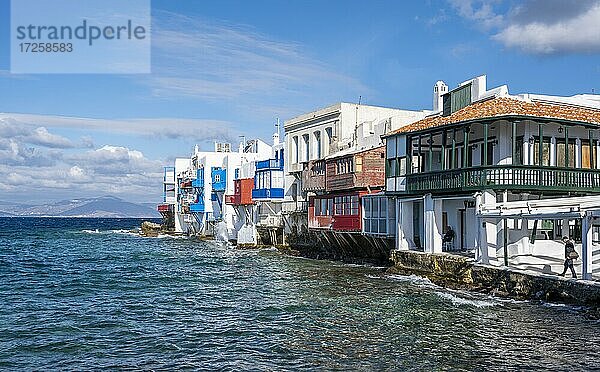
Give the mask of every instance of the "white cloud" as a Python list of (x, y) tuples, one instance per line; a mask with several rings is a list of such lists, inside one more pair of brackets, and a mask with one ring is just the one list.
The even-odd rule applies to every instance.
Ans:
[(161, 97), (193, 97), (210, 100), (233, 100), (242, 97), (246, 100), (252, 98), (267, 101), (266, 97), (282, 95), (289, 97), (311, 89), (318, 90), (323, 87), (334, 86), (341, 90), (351, 89), (364, 92), (370, 90), (358, 81), (337, 72), (330, 66), (310, 56), (298, 43), (279, 41), (264, 35), (249, 27), (205, 20), (167, 12), (156, 12), (153, 33), (153, 75), (142, 82), (150, 85), (155, 95)]
[(29, 143), (42, 146), (54, 148), (70, 148), (75, 146), (70, 140), (64, 137), (57, 135), (49, 133), (45, 127), (39, 127), (32, 131), (33, 132), (23, 139)]
[(42, 168), (29, 159), (19, 162), (8, 163), (4, 161), (0, 162), (0, 189), (6, 195), (13, 195), (15, 200), (25, 196), (30, 199), (39, 199), (44, 197), (50, 200), (58, 198), (62, 195), (77, 196), (95, 196), (109, 194), (139, 201), (159, 201), (162, 178), (162, 162), (149, 159), (140, 151), (118, 146), (106, 145), (98, 149), (72, 154), (56, 154), (54, 163)]
[[(481, 0), (448, 0), (451, 5), (461, 17), (471, 21), (486, 31), (492, 33), (492, 39), (509, 48), (517, 49), (526, 53), (543, 55), (577, 53), (595, 53), (600, 52), (600, 0), (528, 0), (520, 2), (510, 7), (504, 5), (502, 0), (487, 1)], [(503, 11), (497, 10), (503, 7)]]
[(492, 37), (508, 47), (519, 49), (525, 52), (536, 54), (579, 53), (587, 53), (600, 52), (600, 4), (596, 4), (585, 12), (568, 19), (558, 19), (551, 23), (545, 23), (533, 20), (523, 24), (511, 24)]
[[(155, 138), (187, 138), (191, 142), (199, 140), (208, 141), (217, 140), (221, 141), (236, 140), (240, 132), (230, 123), (226, 121), (198, 119), (164, 118), (142, 119), (137, 118), (129, 119), (97, 119), (61, 116), (11, 113), (0, 113), (0, 135), (4, 136), (3, 129), (12, 136), (19, 135), (24, 136), (31, 132), (23, 132), (24, 128), (42, 125), (46, 128), (60, 128), (83, 129), (114, 134), (130, 134)], [(90, 136), (86, 136), (81, 139), (80, 147), (93, 147), (93, 142)], [(3, 126), (3, 122), (11, 125)]]
[(460, 16), (475, 22), (485, 29), (490, 29), (502, 25), (505, 16), (495, 13), (494, 6), (501, 2), (501, 0), (449, 0), (450, 3)]

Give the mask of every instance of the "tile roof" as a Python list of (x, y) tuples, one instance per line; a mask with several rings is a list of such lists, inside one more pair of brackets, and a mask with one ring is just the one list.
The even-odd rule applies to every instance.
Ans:
[(548, 118), (590, 123), (600, 125), (600, 110), (591, 108), (536, 102), (530, 102), (514, 98), (502, 97), (498, 97), (488, 100), (474, 103), (448, 116), (437, 115), (426, 118), (400, 128), (390, 134), (411, 132), (467, 121), (486, 118), (490, 118), (510, 116), (530, 116), (534, 118)]

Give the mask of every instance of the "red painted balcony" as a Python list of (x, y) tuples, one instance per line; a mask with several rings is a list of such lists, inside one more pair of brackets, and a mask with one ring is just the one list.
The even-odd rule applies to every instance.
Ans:
[(252, 191), (254, 184), (254, 178), (249, 178), (247, 179), (242, 179), (234, 180), (234, 195), (225, 195), (225, 203), (231, 205), (249, 205), (253, 204), (252, 195)]

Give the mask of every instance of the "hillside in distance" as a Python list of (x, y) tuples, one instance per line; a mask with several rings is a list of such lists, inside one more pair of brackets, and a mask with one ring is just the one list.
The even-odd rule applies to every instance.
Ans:
[(20, 204), (16, 203), (0, 201), (0, 216), (7, 217), (13, 216), (28, 217), (77, 217), (100, 218), (159, 218), (160, 214), (153, 208), (147, 205), (143, 205), (130, 202), (111, 196), (102, 196), (104, 197), (74, 199), (39, 205)]

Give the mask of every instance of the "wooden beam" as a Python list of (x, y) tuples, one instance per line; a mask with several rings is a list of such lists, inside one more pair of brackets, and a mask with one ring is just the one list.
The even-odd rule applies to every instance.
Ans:
[(538, 149), (538, 165), (541, 166), (543, 165), (543, 127), (541, 123), (538, 123), (538, 134), (539, 138)]
[(569, 167), (569, 144), (568, 127), (564, 126), (563, 129), (564, 129), (565, 139), (565, 167)]
[(483, 153), (483, 162), (482, 166), (487, 166), (488, 164), (488, 143), (489, 129), (489, 125), (486, 121), (486, 123), (484, 123), (484, 134)]
[(428, 169), (431, 173), (432, 169), (433, 155), (433, 132), (431, 132), (429, 136), (428, 143), (429, 147), (428, 156), (429, 160), (428, 162), (429, 164)]
[[(406, 173), (411, 175), (412, 171), (412, 150), (413, 152), (412, 139), (414, 139), (410, 136), (406, 136), (406, 152), (407, 156)], [(396, 142), (398, 139), (398, 137), (396, 137)]]
[(517, 158), (516, 160), (517, 154), (517, 122), (513, 120), (512, 125), (512, 136), (511, 140), (512, 144), (512, 163), (513, 165), (517, 165)]
[[(441, 168), (442, 170), (446, 170), (446, 153), (445, 155), (446, 150), (447, 132), (446, 128), (445, 130), (444, 128), (442, 135), (441, 155)], [(591, 144), (591, 139), (590, 142)]]
[(469, 149), (468, 148), (469, 133), (470, 129), (469, 127), (463, 127), (463, 157), (462, 166), (463, 168), (467, 168), (468, 161), (467, 161)]
[(451, 163), (451, 169), (455, 169), (457, 167), (456, 160), (456, 128), (453, 128), (452, 140), (452, 144)]

